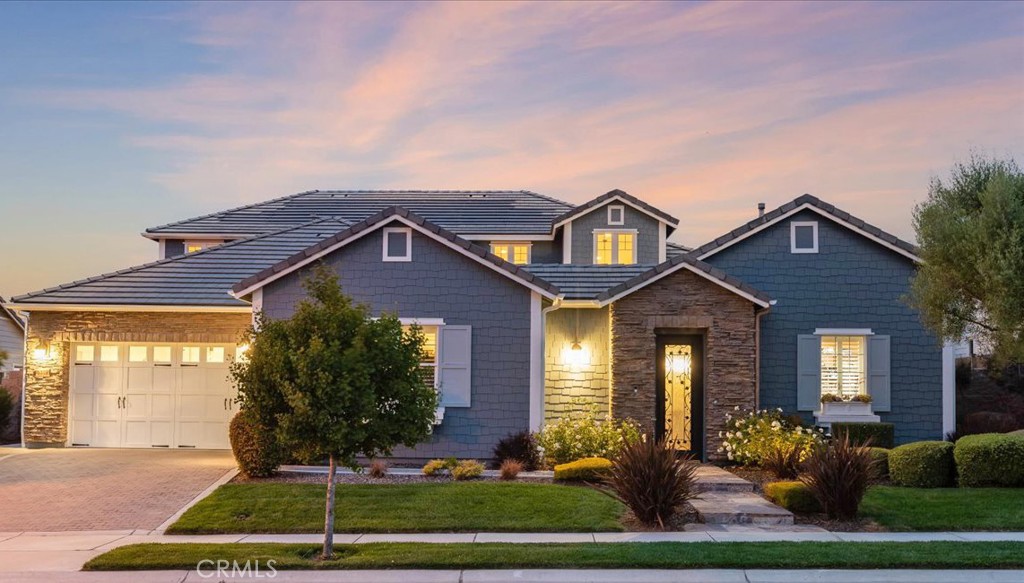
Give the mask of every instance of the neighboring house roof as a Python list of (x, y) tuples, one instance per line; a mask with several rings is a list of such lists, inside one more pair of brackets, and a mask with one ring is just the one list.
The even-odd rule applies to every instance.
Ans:
[(598, 295), (596, 299), (603, 305), (635, 292), (660, 279), (682, 269), (688, 270), (746, 298), (764, 308), (770, 307), (772, 299), (767, 295), (744, 283), (738, 279), (727, 274), (723, 271), (695, 258), (691, 255), (679, 255), (611, 288)]
[(689, 253), (693, 249), (691, 248), (677, 243), (671, 242), (666, 242), (666, 253), (668, 260), (678, 255)]
[(606, 290), (651, 269), (652, 265), (615, 266), (601, 265), (545, 264), (530, 264), (523, 267), (530, 272), (557, 286), (565, 300), (593, 300)]
[(553, 219), (573, 208), (571, 204), (529, 191), (433, 191), (399, 190), (393, 191), (313, 190), (150, 228), (143, 234), (149, 237), (162, 236), (214, 235), (243, 236), (267, 233), (307, 223), (317, 218), (334, 217), (354, 224), (389, 207), (402, 207), (451, 232), (461, 235), (481, 234), (551, 236)]
[(673, 228), (678, 225), (679, 220), (665, 212), (619, 189), (614, 189), (568, 211), (554, 219), (553, 224), (558, 226), (601, 206), (609, 202), (617, 200), (623, 202), (656, 218), (667, 223)]
[(7, 303), (1, 295), (0, 298), (0, 314), (4, 315), (14, 322), (24, 333), (25, 330), (25, 323), (17, 313), (7, 307)]
[(395, 206), (385, 209), (270, 266), (244, 279), (233, 286), (232, 291), (236, 297), (245, 297), (255, 290), (312, 262), (383, 226), (397, 222), (404, 224), (465, 255), (550, 298), (557, 297), (559, 288), (523, 268), (498, 257), (482, 246), (476, 245), (404, 208)]
[(693, 250), (690, 255), (702, 260), (778, 222), (803, 210), (810, 210), (829, 218), (841, 225), (917, 262), (921, 261), (918, 248), (914, 245), (884, 231), (810, 194), (805, 194), (700, 247)]
[(15, 297), (13, 301), (19, 305), (44, 306), (50, 305), (161, 306), (203, 306), (248, 308), (249, 304), (229, 296), (228, 291), (239, 280), (287, 258), (335, 232), (348, 224), (336, 219), (322, 219), (273, 233), (227, 243), (189, 254), (169, 258)]

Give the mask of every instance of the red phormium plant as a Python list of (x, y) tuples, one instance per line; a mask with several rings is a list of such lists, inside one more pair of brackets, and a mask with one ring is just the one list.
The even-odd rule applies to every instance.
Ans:
[(868, 446), (853, 446), (846, 435), (814, 448), (804, 464), (804, 473), (800, 478), (810, 489), (830, 518), (847, 520), (855, 518), (860, 504), (870, 482), (874, 476), (874, 461)]
[(666, 440), (640, 440), (626, 445), (614, 459), (612, 467), (604, 483), (612, 492), (614, 496), (629, 508), (640, 522), (649, 526), (657, 526), (663, 529), (674, 514), (686, 501), (696, 497), (695, 487), (697, 463), (688, 457), (680, 458), (675, 450), (671, 448)]

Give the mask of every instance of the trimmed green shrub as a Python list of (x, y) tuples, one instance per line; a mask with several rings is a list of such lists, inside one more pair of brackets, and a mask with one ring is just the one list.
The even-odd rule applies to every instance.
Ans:
[(961, 487), (979, 487), (983, 486), (1016, 487), (1024, 486), (1024, 435), (1002, 434), (989, 433), (963, 437), (955, 443), (954, 458), (958, 474), (958, 482)]
[(870, 447), (869, 449), (874, 463), (875, 479), (880, 480), (889, 478), (889, 457), (890, 449), (879, 447)]
[(801, 481), (779, 481), (765, 484), (764, 489), (765, 496), (774, 503), (794, 513), (807, 514), (821, 512), (821, 505), (809, 487)]
[(897, 447), (889, 452), (888, 459), (890, 477), (895, 484), (908, 487), (930, 488), (947, 487), (951, 486), (953, 481), (953, 456), (954, 444), (940, 441), (921, 441)]
[(241, 472), (244, 476), (257, 478), (270, 476), (276, 471), (282, 462), (283, 458), (282, 452), (273, 431), (260, 425), (244, 412), (240, 412), (233, 417), (229, 425), (229, 437), (232, 451)]
[(875, 447), (891, 449), (894, 445), (894, 425), (890, 423), (835, 422), (831, 424), (832, 437), (839, 438), (846, 434), (854, 445)]
[(565, 464), (556, 465), (554, 469), (554, 479), (564, 481), (597, 481), (603, 478), (613, 466), (612, 462), (606, 458), (594, 457), (581, 459)]
[(458, 461), (453, 457), (442, 459), (434, 459), (427, 462), (422, 469), (422, 473), (427, 476), (436, 476), (445, 471), (451, 472), (458, 465)]

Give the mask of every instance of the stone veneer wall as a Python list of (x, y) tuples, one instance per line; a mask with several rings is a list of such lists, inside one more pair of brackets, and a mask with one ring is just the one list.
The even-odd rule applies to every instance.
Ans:
[[(609, 349), (609, 311), (607, 307), (599, 309), (559, 309), (548, 313), (546, 317), (545, 358), (545, 391), (544, 422), (553, 422), (568, 413), (588, 410), (591, 404), (596, 404), (601, 415), (607, 415), (609, 411), (610, 364)], [(570, 348), (576, 335), (577, 314), (579, 318), (579, 340), (581, 347), (589, 353), (591, 363), (574, 368), (565, 363), (564, 355)]]
[(630, 418), (638, 421), (649, 436), (654, 434), (656, 409), (656, 330), (668, 333), (695, 333), (703, 335), (705, 344), (704, 397), (705, 456), (709, 459), (720, 459), (718, 434), (725, 429), (725, 415), (736, 406), (749, 410), (755, 406), (755, 339), (756, 317), (755, 304), (684, 268), (615, 302), (611, 307), (611, 322), (613, 371), (612, 414), (617, 418)]
[[(251, 315), (247, 313), (97, 312), (49, 312), (37, 311), (31, 313), (27, 335), (27, 343), (24, 436), (27, 447), (64, 446), (68, 427), (69, 361), (71, 342), (105, 341), (110, 342), (192, 342), (202, 343), (236, 342), (251, 322)], [(31, 355), (41, 344), (50, 346), (51, 359), (37, 362)]]

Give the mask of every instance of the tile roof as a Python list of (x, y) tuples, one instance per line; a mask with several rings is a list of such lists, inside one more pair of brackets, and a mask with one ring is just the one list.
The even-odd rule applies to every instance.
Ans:
[(884, 231), (810, 194), (805, 194), (757, 218), (752, 220), (722, 236), (691, 251), (691, 255), (695, 257), (701, 257), (760, 227), (777, 219), (804, 205), (808, 204), (885, 242), (900, 249), (913, 256), (919, 257), (919, 251), (918, 247)]
[(261, 234), (303, 224), (318, 218), (335, 217), (350, 223), (355, 223), (392, 206), (402, 207), (449, 231), (460, 235), (483, 234), (528, 235), (551, 235), (552, 220), (573, 208), (571, 204), (529, 191), (425, 191), (403, 190), (399, 191), (313, 190), (146, 229), (146, 235), (202, 234), (247, 235)]
[(233, 298), (228, 292), (233, 284), (254, 273), (287, 258), (345, 227), (347, 223), (331, 218), (317, 220), (273, 233), (230, 242), (193, 253), (165, 259), (15, 297), (11, 301), (21, 304), (61, 305), (59, 304), (248, 307), (248, 303)]
[(522, 266), (530, 272), (557, 286), (566, 300), (594, 300), (604, 291), (611, 287), (628, 280), (654, 267), (653, 265), (638, 265), (620, 266), (598, 265), (544, 264), (531, 264)]
[(0, 298), (0, 311), (8, 317), (20, 328), (24, 331), (25, 329), (25, 323), (19, 315), (5, 305), (7, 303), (1, 295)]
[(287, 271), (304, 262), (310, 257), (337, 245), (364, 231), (371, 229), (393, 217), (400, 217), (425, 230), (472, 254), (506, 272), (520, 281), (534, 285), (554, 295), (559, 293), (558, 287), (533, 274), (521, 267), (504, 260), (493, 254), (487, 248), (472, 243), (404, 208), (394, 206), (385, 209), (329, 237), (323, 239), (238, 282), (233, 287), (234, 293), (240, 293), (281, 272)]
[(618, 197), (637, 207), (641, 208), (667, 222), (673, 227), (679, 224), (679, 220), (665, 212), (639, 199), (620, 189), (614, 189), (566, 212), (554, 219), (553, 223), (556, 224), (566, 221), (604, 203), (610, 199)]
[(678, 255), (683, 254), (689, 253), (692, 249), (684, 245), (672, 242), (666, 242), (666, 251), (667, 259), (670, 259)]

